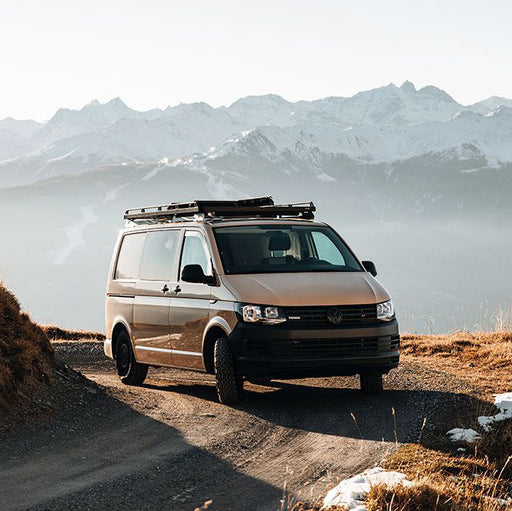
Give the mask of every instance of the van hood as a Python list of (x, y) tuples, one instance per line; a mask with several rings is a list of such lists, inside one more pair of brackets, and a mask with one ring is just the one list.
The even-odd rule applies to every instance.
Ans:
[(232, 293), (237, 302), (282, 306), (312, 306), (372, 304), (389, 300), (390, 296), (383, 286), (370, 274), (366, 272), (317, 272), (313, 273), (287, 273), (228, 275), (222, 275), (222, 281)]

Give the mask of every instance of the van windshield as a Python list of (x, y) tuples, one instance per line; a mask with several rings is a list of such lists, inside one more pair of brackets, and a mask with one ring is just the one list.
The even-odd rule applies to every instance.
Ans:
[(312, 272), (355, 272), (364, 271), (350, 250), (336, 233), (327, 226), (315, 225), (264, 224), (227, 227), (218, 226), (214, 228), (215, 235), (225, 274), (279, 273)]

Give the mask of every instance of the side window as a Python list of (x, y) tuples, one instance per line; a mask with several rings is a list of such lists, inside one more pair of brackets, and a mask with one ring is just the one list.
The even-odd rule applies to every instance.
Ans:
[(311, 234), (318, 256), (318, 259), (322, 260), (334, 265), (345, 266), (346, 263), (342, 255), (331, 239), (323, 233), (318, 231), (313, 231)]
[(212, 275), (210, 257), (207, 251), (206, 244), (203, 238), (198, 232), (188, 231), (185, 235), (184, 243), (182, 253), (180, 269), (180, 275), (184, 266), (191, 264), (199, 264), (202, 268), (205, 275)]
[(140, 279), (144, 280), (167, 281), (171, 280), (171, 273), (174, 266), (174, 262), (176, 258), (176, 254), (180, 231), (178, 230), (166, 230), (160, 231), (147, 232), (140, 269)]
[(123, 239), (118, 257), (114, 279), (137, 279), (139, 275), (139, 269), (146, 233), (139, 233), (137, 234), (133, 234), (125, 235)]

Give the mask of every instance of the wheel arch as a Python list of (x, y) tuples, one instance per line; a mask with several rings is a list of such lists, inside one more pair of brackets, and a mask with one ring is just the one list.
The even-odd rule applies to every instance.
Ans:
[(115, 325), (112, 331), (112, 356), (114, 360), (116, 358), (117, 344), (118, 339), (121, 332), (124, 331), (127, 333), (131, 340), (130, 330), (128, 325), (122, 320), (118, 320)]
[(228, 323), (222, 318), (215, 318), (210, 321), (205, 330), (205, 334), (203, 338), (203, 344), (202, 348), (203, 356), (203, 362), (207, 373), (211, 374), (215, 374), (214, 365), (214, 346), (217, 339), (221, 337), (228, 337), (230, 330)]

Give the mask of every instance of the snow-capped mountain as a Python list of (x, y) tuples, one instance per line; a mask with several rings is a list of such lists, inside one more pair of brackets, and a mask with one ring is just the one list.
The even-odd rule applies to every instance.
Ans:
[(28, 138), (34, 135), (43, 125), (35, 121), (29, 120), (17, 120), (10, 118), (6, 118), (0, 121), (0, 159), (14, 154), (16, 147)]
[(512, 160), (512, 100), (494, 97), (471, 106), (460, 105), (444, 91), (432, 86), (416, 89), (412, 83), (406, 81), (400, 88), (393, 84), (357, 94), (350, 98), (332, 97), (314, 101), (289, 102), (277, 95), (253, 96), (240, 99), (228, 107), (213, 108), (204, 103), (183, 104), (163, 110), (155, 109), (145, 112), (134, 111), (117, 98), (104, 104), (94, 101), (79, 110), (61, 109), (44, 125), (29, 121), (0, 121), (0, 186), (13, 186), (109, 164), (184, 159), (196, 153), (209, 152), (209, 159), (217, 157), (216, 147), (243, 153), (256, 137), (265, 138), (268, 143), (266, 150), (273, 150), (277, 159), (284, 153), (296, 153), (299, 158), (309, 153), (335, 154), (366, 162), (392, 162), (434, 152), (461, 151), (470, 146), (493, 165)]

